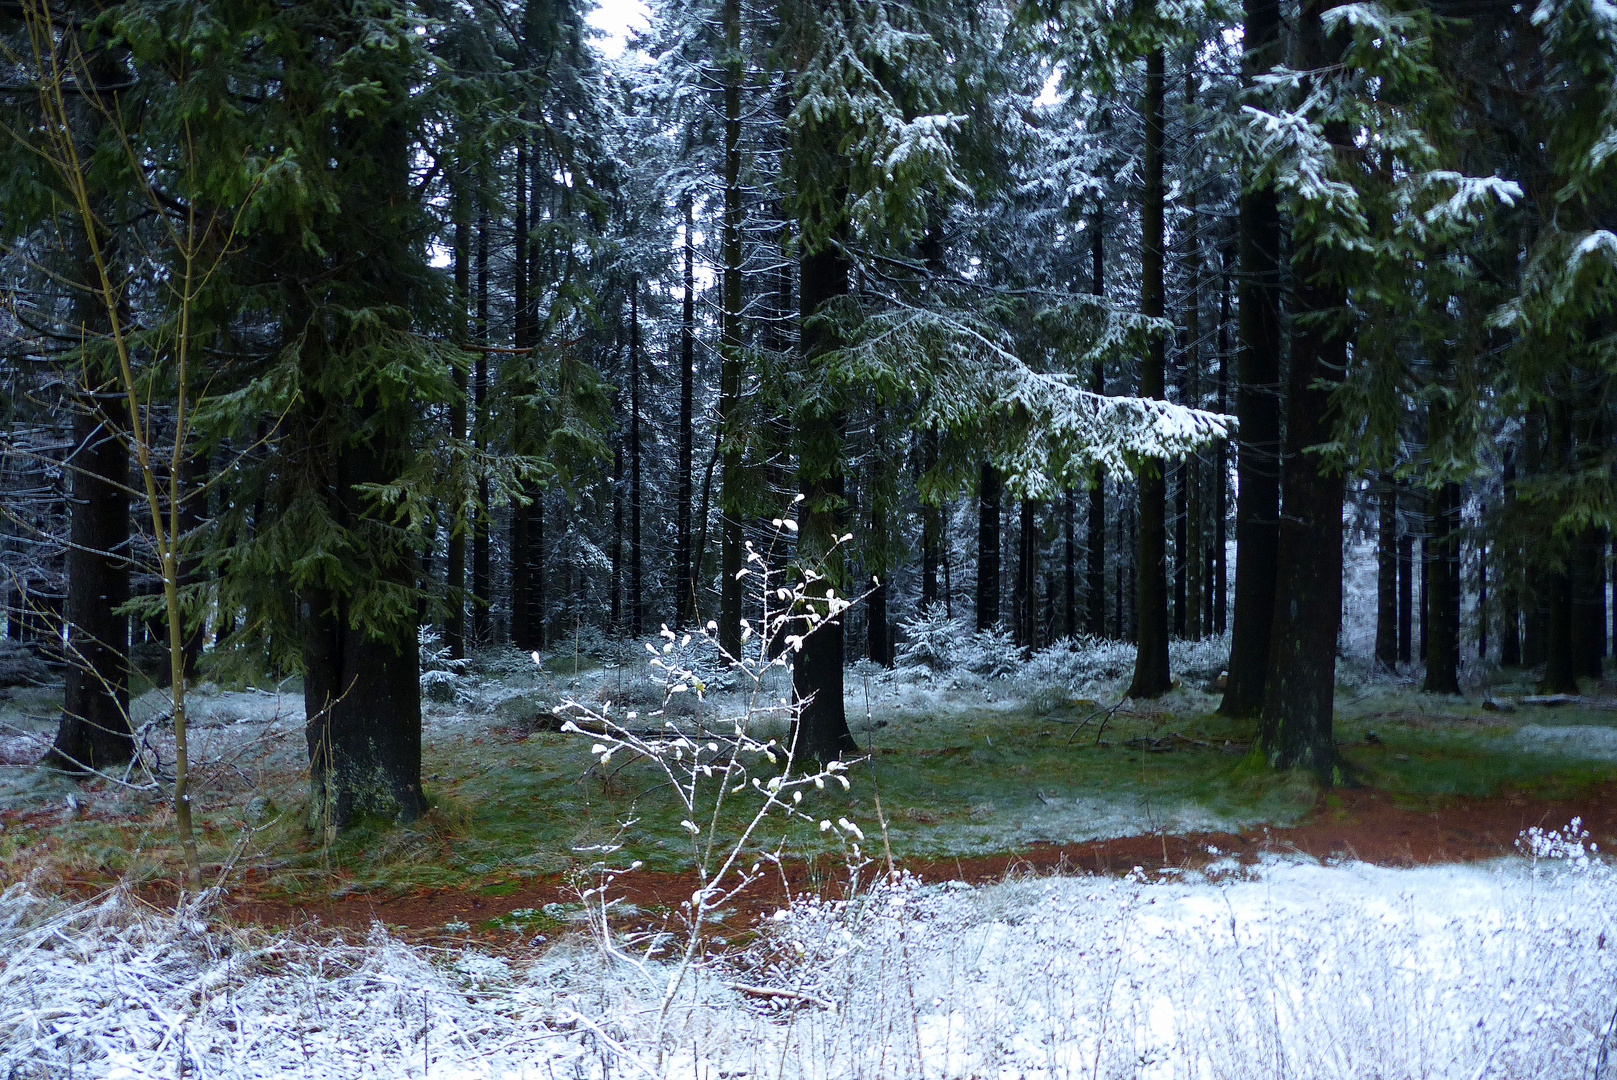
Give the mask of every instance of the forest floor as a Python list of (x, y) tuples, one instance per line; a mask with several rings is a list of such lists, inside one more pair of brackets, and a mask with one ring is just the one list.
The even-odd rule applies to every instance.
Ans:
[[(1003, 674), (849, 668), (847, 707), (862, 749), (845, 793), (834, 784), (804, 800), (809, 819), (771, 823), (753, 849), (781, 856), (723, 909), (687, 963), (679, 907), (696, 889), (685, 809), (646, 760), (624, 755), (604, 767), (587, 737), (553, 730), (564, 701), (663, 711), (691, 734), (744, 712), (754, 733), (785, 735), (775, 681), (751, 702), (713, 677), (705, 701), (671, 696), (631, 669), (494, 656), (442, 685), (425, 718), (424, 771), (432, 811), (408, 828), (365, 822), (323, 845), (306, 828), (300, 696), (293, 685), (198, 689), (192, 702), (200, 847), (208, 876), (227, 885), (211, 906), (178, 905), (170, 811), (133, 770), (124, 783), (75, 784), (32, 767), (53, 731), (59, 687), (14, 688), (0, 705), (0, 1071), (16, 1076), (573, 1078), (1078, 1078), (1572, 1077), (1616, 1051), (1617, 871), (1587, 845), (1617, 843), (1617, 696), (1608, 682), (1569, 702), (1535, 705), (1528, 676), (1473, 685), (1467, 698), (1427, 697), (1405, 681), (1347, 672), (1338, 694), (1337, 737), (1351, 783), (1323, 791), (1306, 777), (1273, 774), (1249, 753), (1253, 726), (1216, 715), (1216, 644), (1175, 648), (1180, 685), (1156, 703), (1120, 701), (1127, 664), (1111, 649)], [(581, 895), (612, 844), (643, 866), (614, 878), (611, 934), (587, 916)], [(172, 763), (157, 693), (134, 702), (148, 762)], [(857, 854), (846, 830), (814, 827), (823, 816), (863, 827)], [(740, 816), (721, 812), (713, 839), (723, 845)]]
[[(847, 816), (865, 830), (864, 858), (887, 857), (926, 880), (995, 881), (1017, 871), (1182, 874), (1233, 854), (1240, 865), (1280, 851), (1399, 867), (1508, 857), (1525, 828), (1560, 828), (1579, 817), (1595, 842), (1617, 844), (1617, 687), (1600, 683), (1579, 701), (1535, 706), (1526, 674), (1455, 698), (1424, 695), (1402, 680), (1361, 678), (1338, 693), (1337, 738), (1351, 784), (1322, 792), (1308, 777), (1273, 774), (1251, 755), (1252, 724), (1220, 718), (1210, 682), (1219, 643), (1179, 649), (1186, 676), (1162, 700), (1118, 703), (1122, 672), (1100, 655), (1075, 665), (1089, 680), (1040, 678), (1023, 670), (1000, 678), (854, 666), (848, 676), (848, 713), (866, 757), (851, 770), (851, 790), (815, 793), (809, 821), (769, 821), (753, 848), (784, 855), (780, 871), (764, 875), (725, 913), (726, 928), (739, 933), (793, 896), (827, 892), (847, 880), (846, 851), (811, 820)], [(607, 843), (645, 865), (616, 883), (637, 923), (668, 921), (693, 888), (693, 849), (664, 776), (644, 760), (600, 768), (585, 737), (552, 731), (559, 702), (628, 701), (654, 712), (665, 696), (655, 679), (572, 656), (552, 656), (543, 669), (502, 654), (455, 678), (454, 700), (427, 704), (423, 768), (432, 811), (408, 828), (368, 822), (323, 845), (305, 829), (300, 696), (293, 685), (227, 690), (205, 683), (192, 704), (196, 803), (204, 864), (231, 867), (230, 903), (243, 920), (364, 928), (375, 919), (425, 941), (464, 925), (491, 943), (580, 919), (579, 888)], [(82, 786), (29, 767), (49, 740), (59, 688), (0, 690), (0, 868), (6, 880), (32, 879), (85, 894), (127, 879), (156, 900), (176, 878), (169, 811), (153, 793), (105, 781)], [(717, 683), (704, 702), (670, 697), (667, 712), (690, 730), (750, 711), (750, 730), (784, 737), (773, 683), (751, 698)], [(162, 696), (151, 691), (134, 702), (137, 725), (162, 714)], [(155, 729), (143, 736), (157, 761), (172, 763), (172, 748)], [(738, 828), (742, 806), (719, 816)]]

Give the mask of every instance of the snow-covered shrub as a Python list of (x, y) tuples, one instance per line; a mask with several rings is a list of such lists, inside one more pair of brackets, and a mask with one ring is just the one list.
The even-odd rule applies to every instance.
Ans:
[(1001, 625), (985, 630), (977, 631), (964, 641), (957, 653), (956, 664), (977, 675), (990, 679), (1006, 678), (1017, 673), (1022, 665), (1021, 653), (1010, 632)]
[(947, 671), (954, 667), (961, 643), (969, 639), (971, 632), (967, 620), (960, 617), (951, 618), (946, 615), (944, 606), (936, 603), (920, 608), (914, 618), (900, 623), (904, 639), (896, 649), (896, 662), (903, 667), (925, 667), (934, 672)]
[(454, 702), (466, 685), (466, 677), (472, 665), (468, 658), (454, 658), (449, 647), (434, 628), (422, 625), (418, 630), (420, 658), (419, 674), (421, 693), (427, 700), (442, 703)]

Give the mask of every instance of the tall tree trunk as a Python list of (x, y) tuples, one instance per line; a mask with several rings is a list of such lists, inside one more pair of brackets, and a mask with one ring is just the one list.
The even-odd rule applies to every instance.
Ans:
[[(445, 626), (445, 643), (452, 657), (458, 660), (466, 655), (465, 609), (466, 547), (468, 518), (465, 498), (457, 493), (449, 508), (449, 542), (447, 554), (445, 600), (448, 610)], [(453, 271), (455, 291), (454, 328), (457, 346), (468, 345), (468, 307), (470, 300), (470, 254), (471, 242), (467, 200), (458, 182), (452, 194), (454, 224), (453, 245)], [(450, 438), (457, 443), (464, 441), (468, 433), (468, 376), (465, 367), (457, 364), (454, 370), (455, 394), (449, 409)]]
[[(1275, 605), (1279, 537), (1280, 363), (1281, 232), (1277, 194), (1268, 184), (1243, 189), (1239, 203), (1239, 418), (1236, 529), (1237, 557), (1231, 649), (1226, 690), (1219, 711), (1232, 716), (1255, 716), (1263, 703)], [(1278, 59), (1280, 11), (1278, 0), (1245, 0), (1243, 83), (1249, 89)]]
[[(1522, 663), (1518, 593), (1506, 577), (1500, 579), (1505, 583), (1501, 589), (1500, 662), (1503, 667), (1519, 667)], [(1507, 449), (1503, 469), (1503, 488), (1505, 504), (1505, 520), (1510, 520), (1515, 497), (1515, 459), (1513, 451)], [(1521, 564), (1516, 552), (1508, 552), (1504, 560), (1498, 555), (1499, 547), (1495, 543), (1495, 563), (1509, 575), (1520, 570)]]
[[(869, 660), (889, 669), (894, 665), (893, 639), (889, 617), (889, 569), (884, 565), (870, 565), (871, 576), (866, 586), (869, 594), (866, 604), (867, 624), (867, 656)], [(879, 550), (885, 550), (889, 525), (885, 500), (876, 489), (876, 484), (872, 482), (867, 493), (869, 508), (869, 535)]]
[[(1202, 461), (1199, 452), (1192, 452), (1185, 457), (1182, 467), (1185, 548), (1182, 555), (1185, 565), (1186, 592), (1184, 633), (1191, 640), (1200, 640), (1204, 635), (1202, 620), (1203, 603), (1204, 519), (1201, 486)], [(1186, 239), (1189, 283), (1185, 317), (1186, 337), (1184, 384), (1185, 404), (1195, 408), (1202, 408), (1200, 357), (1201, 322), (1200, 317), (1201, 280), (1200, 219), (1193, 190)], [(1193, 102), (1196, 73), (1186, 72), (1186, 104)]]
[(1458, 694), (1459, 626), (1458, 533), (1459, 493), (1458, 484), (1446, 483), (1428, 495), (1430, 541), (1427, 582), (1430, 597), (1426, 604), (1428, 627), (1426, 635), (1426, 672), (1423, 688), (1427, 693)]
[[(800, 489), (805, 498), (801, 508), (798, 542), (800, 566), (822, 575), (805, 586), (810, 610), (819, 623), (808, 633), (808, 612), (799, 621), (800, 632), (807, 634), (793, 662), (793, 697), (797, 713), (792, 734), (792, 752), (796, 762), (833, 760), (858, 751), (846, 721), (844, 697), (844, 628), (842, 616), (836, 612), (836, 597), (846, 597), (843, 557), (836, 540), (845, 533), (843, 454), (843, 418), (839, 412), (803, 416), (798, 434)], [(839, 346), (831, 327), (815, 318), (824, 306), (849, 292), (850, 267), (841, 247), (830, 243), (818, 251), (804, 253), (800, 261), (801, 347), (806, 362), (812, 363)]]
[[(1166, 574), (1165, 461), (1149, 458), (1141, 463), (1139, 474), (1138, 584), (1137, 601), (1138, 634), (1136, 664), (1127, 695), (1132, 698), (1156, 698), (1170, 689), (1168, 603)], [(1142, 206), (1142, 313), (1149, 318), (1160, 318), (1164, 315), (1165, 195), (1163, 159), (1165, 58), (1160, 47), (1147, 56), (1145, 100), (1144, 196)], [(1153, 335), (1147, 356), (1142, 361), (1139, 392), (1143, 398), (1166, 398), (1166, 344), (1161, 335)]]
[[(940, 506), (932, 501), (922, 503), (922, 552), (921, 605), (923, 609), (939, 603), (939, 582), (938, 577), (940, 548), (942, 539), (942, 518)], [(935, 429), (929, 428), (922, 433), (923, 459), (923, 470), (928, 473), (936, 468), (938, 459), (938, 436)]]
[[(1214, 443), (1215, 499), (1213, 541), (1214, 565), (1212, 580), (1214, 595), (1212, 622), (1214, 634), (1222, 638), (1227, 628), (1227, 592), (1228, 446), (1226, 440), (1220, 439)], [(1231, 314), (1231, 271), (1235, 256), (1233, 249), (1226, 246), (1222, 257), (1220, 312), (1217, 340), (1218, 360), (1217, 411), (1222, 414), (1227, 413), (1229, 343), (1228, 330)]]
[[(1088, 625), (1089, 633), (1097, 638), (1106, 638), (1105, 601), (1105, 472), (1101, 466), (1095, 465), (1089, 490), (1087, 531)], [(1105, 298), (1104, 233), (1100, 208), (1097, 208), (1091, 239), (1092, 279), (1091, 293), (1098, 297)], [(1104, 361), (1098, 358), (1093, 361), (1091, 376), (1091, 389), (1095, 394), (1105, 395)]]
[(1572, 542), (1573, 554), (1570, 576), (1572, 583), (1573, 627), (1575, 663), (1578, 676), (1597, 680), (1602, 678), (1606, 643), (1605, 574), (1605, 534), (1603, 528), (1585, 527), (1576, 534)]
[[(528, 348), (528, 273), (529, 269), (528, 174), (527, 136), (519, 134), (515, 178), (515, 212), (512, 265), (514, 306), (513, 311), (513, 345), (518, 351)], [(509, 633), (512, 643), (519, 649), (526, 651), (535, 648), (529, 619), (531, 607), (531, 582), (529, 565), (527, 560), (529, 513), (526, 505), (517, 501), (511, 506), (509, 543), (511, 608)], [(523, 496), (530, 503), (537, 498), (537, 492), (529, 485), (524, 485)]]
[(630, 415), (629, 422), (630, 518), (629, 599), (631, 636), (637, 638), (644, 635), (641, 455), (640, 327), (638, 316), (638, 293), (639, 283), (637, 279), (631, 284), (630, 325)]
[[(1062, 494), (1063, 570), (1062, 614), (1060, 624), (1063, 637), (1075, 637), (1079, 631), (1077, 611), (1076, 566), (1076, 494), (1069, 486)], [(1053, 622), (1051, 633), (1055, 637)]]
[(694, 223), (692, 199), (688, 193), (683, 202), (685, 235), (683, 247), (684, 273), (680, 345), (680, 389), (678, 481), (676, 517), (675, 590), (675, 630), (681, 630), (695, 618), (696, 604), (692, 544), (693, 461), (694, 445), (693, 421), (695, 368)]
[[(70, 771), (107, 770), (128, 761), (134, 752), (134, 736), (128, 719), (129, 618), (116, 610), (129, 599), (129, 453), (108, 416), (122, 404), (112, 382), (78, 390), (72, 418), (74, 448), (65, 462), (71, 476), (67, 570), (66, 630), (67, 634), (64, 703), (56, 737), (45, 762)], [(80, 324), (93, 334), (107, 320), (90, 299), (81, 300)]]
[[(721, 510), (719, 646), (729, 655), (740, 656), (743, 589), (739, 575), (743, 567), (743, 458), (739, 448), (741, 436), (736, 430), (744, 369), (742, 355), (742, 272), (741, 107), (740, 96), (744, 59), (741, 49), (741, 0), (724, 0), (723, 21), (725, 40), (724, 71), (724, 198), (721, 345), (722, 349), (718, 437), (723, 447)], [(787, 276), (788, 304), (790, 286)]]
[(1478, 576), (1477, 631), (1478, 659), (1487, 660), (1489, 645), (1489, 625), (1490, 621), (1489, 598), (1488, 549), (1486, 539), (1478, 539)]
[[(1284, 460), (1284, 513), (1281, 521), (1270, 657), (1259, 729), (1259, 747), (1274, 768), (1310, 768), (1325, 784), (1334, 781), (1337, 762), (1332, 734), (1335, 669), (1342, 603), (1344, 481), (1341, 472), (1307, 450), (1333, 438), (1332, 387), (1344, 377), (1348, 342), (1342, 330), (1320, 320), (1297, 320), (1293, 326)], [(1341, 286), (1329, 280), (1328, 252), (1317, 242), (1301, 244), (1293, 262), (1299, 311), (1338, 317), (1348, 301)], [(1319, 69), (1340, 62), (1341, 34), (1327, 37), (1320, 15), (1333, 0), (1304, 0), (1298, 31), (1303, 69)], [(1323, 126), (1326, 140), (1339, 151), (1351, 147), (1350, 133), (1341, 121), (1330, 121)]]
[(985, 462), (981, 467), (979, 487), (979, 517), (975, 614), (977, 631), (991, 630), (1000, 621), (1001, 477), (998, 469)]
[(1398, 657), (1397, 594), (1398, 560), (1397, 545), (1398, 540), (1397, 519), (1398, 514), (1396, 480), (1389, 474), (1383, 474), (1378, 497), (1379, 507), (1379, 525), (1377, 555), (1377, 614), (1375, 652), (1377, 661), (1390, 671), (1395, 670)]
[[(1408, 664), (1413, 660), (1414, 599), (1414, 587), (1415, 565), (1413, 532), (1407, 521), (1407, 510), (1399, 513), (1397, 544), (1398, 585), (1397, 606), (1397, 658), (1400, 663)], [(1399, 489), (1405, 487), (1405, 482), (1397, 481)]]
[[(493, 643), (491, 619), (492, 579), (490, 532), (490, 485), (486, 471), (480, 469), (478, 476), (478, 504), (472, 541), (472, 637), (479, 646), (487, 646)], [(484, 208), (479, 213), (476, 259), (476, 340), (480, 345), (489, 346), (489, 215)], [(475, 355), (474, 391), (475, 395), (474, 446), (480, 453), (487, 450), (488, 353), (481, 348)]]
[(1037, 537), (1037, 502), (1025, 497), (1021, 499), (1018, 541), (1018, 558), (1013, 603), (1016, 642), (1027, 654), (1038, 647), (1037, 586), (1039, 571), (1039, 545)]

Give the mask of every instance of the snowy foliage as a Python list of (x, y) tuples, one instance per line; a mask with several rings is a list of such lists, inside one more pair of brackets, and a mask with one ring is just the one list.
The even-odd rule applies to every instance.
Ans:
[[(1093, 1077), (1360, 1080), (1364, 1077), (1567, 1077), (1584, 1075), (1608, 1038), (1617, 956), (1605, 943), (1615, 913), (1609, 873), (1585, 848), (1583, 857), (1546, 854), (1537, 867), (1394, 869), (1285, 860), (1182, 882), (1084, 877), (1024, 880), (987, 887), (905, 881), (839, 901), (804, 898), (779, 912), (750, 950), (693, 964), (666, 1015), (660, 1009), (674, 964), (632, 961), (573, 938), (527, 958), (405, 946), (379, 928), (355, 942), (225, 929), (197, 910), (160, 914), (117, 892), (92, 903), (60, 904), (15, 885), (0, 898), (0, 1067), (10, 1076), (151, 1077), (407, 1077), (482, 1078), (531, 1076), (754, 1077)], [(1560, 851), (1579, 844), (1575, 828), (1531, 841)]]

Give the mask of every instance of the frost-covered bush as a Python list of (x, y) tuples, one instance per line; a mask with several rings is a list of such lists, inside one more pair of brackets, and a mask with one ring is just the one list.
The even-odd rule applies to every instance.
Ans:
[(419, 674), (421, 693), (426, 700), (442, 703), (454, 702), (467, 684), (466, 677), (472, 665), (468, 658), (454, 658), (449, 647), (434, 628), (422, 625), (418, 630), (418, 637), (420, 661)]
[(914, 618), (902, 622), (903, 641), (897, 647), (894, 658), (901, 667), (926, 667), (935, 673), (951, 670), (957, 662), (957, 654), (962, 642), (969, 639), (971, 631), (965, 618), (947, 616), (943, 604), (933, 604), (921, 607)]

